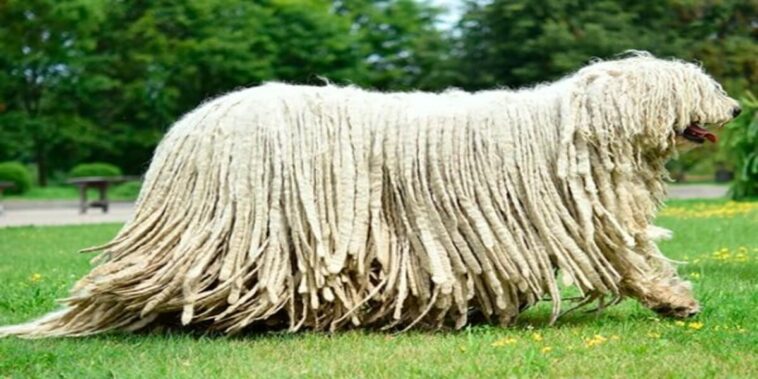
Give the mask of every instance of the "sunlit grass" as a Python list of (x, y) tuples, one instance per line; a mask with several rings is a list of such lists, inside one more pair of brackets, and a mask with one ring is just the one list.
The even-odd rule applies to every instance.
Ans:
[[(281, 377), (294, 376), (339, 377), (475, 377), (534, 376), (571, 377), (752, 377), (758, 364), (758, 243), (758, 203), (700, 202), (673, 202), (662, 214), (657, 223), (676, 232), (673, 240), (661, 243), (662, 250), (673, 259), (685, 262), (678, 271), (692, 282), (704, 311), (694, 319), (679, 321), (664, 319), (628, 300), (599, 314), (576, 312), (561, 319), (555, 327), (545, 326), (550, 315), (547, 304), (528, 311), (512, 329), (480, 324), (455, 332), (412, 332), (398, 335), (371, 331), (355, 331), (335, 334), (303, 333), (292, 335), (277, 333), (249, 334), (231, 338), (173, 331), (132, 335), (114, 334), (78, 339), (33, 340), (0, 339), (0, 376), (25, 377)], [(69, 286), (88, 269), (90, 256), (75, 253), (80, 248), (104, 242), (117, 232), (119, 225), (0, 229), (0, 325), (23, 321), (56, 308), (54, 299), (65, 295)]]

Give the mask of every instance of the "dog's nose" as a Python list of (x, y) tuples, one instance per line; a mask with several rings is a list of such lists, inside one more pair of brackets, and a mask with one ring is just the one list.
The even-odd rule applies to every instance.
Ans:
[(732, 112), (732, 116), (736, 118), (736, 117), (740, 115), (741, 111), (742, 111), (740, 107), (739, 106), (734, 108), (733, 108)]

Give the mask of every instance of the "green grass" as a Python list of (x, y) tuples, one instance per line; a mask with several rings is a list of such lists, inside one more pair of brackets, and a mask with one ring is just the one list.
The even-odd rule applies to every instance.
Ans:
[[(132, 335), (116, 334), (76, 339), (21, 340), (13, 338), (0, 340), (0, 376), (25, 377), (280, 377), (302, 375), (321, 377), (493, 377), (516, 376), (582, 377), (754, 377), (758, 359), (758, 203), (692, 202), (678, 202), (664, 212), (658, 223), (675, 231), (675, 239), (661, 244), (669, 257), (690, 261), (679, 272), (693, 280), (696, 292), (705, 310), (694, 319), (683, 324), (660, 318), (631, 300), (598, 314), (576, 313), (561, 319), (555, 327), (546, 327), (548, 311), (544, 305), (526, 312), (513, 329), (479, 324), (456, 332), (414, 332), (397, 335), (387, 333), (357, 331), (337, 334), (303, 333), (292, 335), (277, 333), (250, 334), (231, 338), (178, 332), (155, 332)], [(117, 232), (119, 225), (0, 229), (0, 324), (18, 323), (56, 308), (54, 299), (65, 295), (68, 287), (88, 269), (88, 256), (75, 253), (77, 249), (106, 241)]]
[[(3, 198), (9, 200), (28, 200), (32, 201), (53, 200), (75, 200), (79, 198), (79, 193), (77, 188), (72, 185), (50, 185), (46, 187), (33, 186), (30, 190), (23, 194), (4, 195)], [(111, 200), (135, 200), (139, 192), (140, 186), (140, 182), (128, 182), (112, 186), (108, 189), (108, 198)], [(88, 199), (95, 199), (99, 196), (99, 192), (95, 188), (88, 190)]]

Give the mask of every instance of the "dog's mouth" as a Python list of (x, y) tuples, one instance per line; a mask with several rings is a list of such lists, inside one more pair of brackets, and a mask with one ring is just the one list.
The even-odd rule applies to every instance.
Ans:
[(712, 143), (716, 143), (718, 141), (718, 137), (705, 128), (698, 122), (693, 122), (678, 134), (688, 140), (695, 143), (700, 144), (704, 143), (707, 140)]

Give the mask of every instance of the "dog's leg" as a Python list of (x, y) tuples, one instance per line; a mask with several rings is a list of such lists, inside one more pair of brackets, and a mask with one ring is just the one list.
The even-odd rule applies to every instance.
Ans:
[(690, 283), (675, 276), (646, 279), (640, 276), (625, 277), (622, 281), (622, 285), (628, 295), (635, 298), (639, 301), (646, 307), (651, 309), (661, 315), (680, 318), (690, 317), (696, 314), (700, 311), (700, 306), (693, 296)]
[[(622, 264), (619, 268), (622, 276), (621, 285), (624, 295), (635, 298), (648, 308), (662, 315), (681, 318), (693, 316), (700, 311), (700, 307), (693, 295), (691, 283), (677, 276), (675, 265), (663, 255), (651, 239), (638, 242), (635, 251), (637, 265)], [(643, 257), (643, 261), (638, 260)]]

